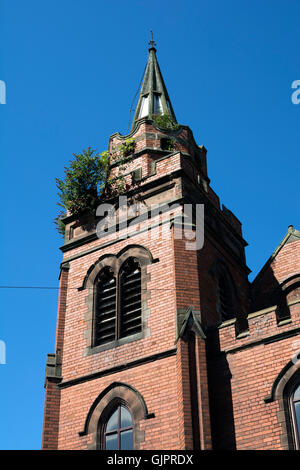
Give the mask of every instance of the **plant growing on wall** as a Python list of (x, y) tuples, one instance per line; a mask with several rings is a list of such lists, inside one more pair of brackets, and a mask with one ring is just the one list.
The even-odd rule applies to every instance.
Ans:
[(56, 218), (55, 217), (54, 222), (56, 226), (58, 232), (63, 236), (65, 235), (65, 224), (62, 219), (66, 216), (66, 213), (64, 211), (60, 211)]
[(56, 184), (58, 189), (59, 205), (71, 214), (79, 214), (83, 210), (87, 210), (94, 207), (105, 181), (109, 158), (102, 158), (97, 152), (89, 147), (80, 154), (74, 154), (74, 158), (70, 163), (69, 167), (65, 167), (65, 179), (56, 178)]
[(156, 125), (160, 128), (166, 130), (177, 130), (179, 126), (169, 114), (162, 114), (160, 115), (153, 115), (153, 120)]
[(132, 161), (133, 155), (135, 148), (136, 144), (134, 138), (128, 138), (119, 146), (117, 151), (113, 147), (113, 153), (111, 157), (112, 162), (116, 162), (118, 165), (118, 173), (113, 178), (110, 174), (110, 177), (106, 179), (105, 189), (105, 193), (109, 196), (116, 196), (122, 193), (128, 189), (126, 182), (126, 177), (124, 176), (124, 172), (126, 168), (126, 165)]
[(64, 233), (64, 225), (62, 218), (67, 214), (78, 215), (83, 211), (91, 212), (95, 209), (97, 202), (105, 184), (107, 172), (109, 164), (109, 155), (104, 155), (100, 156), (93, 148), (89, 147), (80, 154), (73, 153), (74, 157), (69, 166), (65, 168), (65, 174), (64, 179), (56, 178), (56, 183), (58, 190), (59, 201), (58, 205), (63, 209), (55, 220), (58, 231), (62, 234)]
[(161, 146), (163, 150), (165, 150), (172, 151), (176, 149), (176, 139), (172, 138), (168, 138), (166, 139), (162, 139), (161, 142)]
[(132, 154), (134, 154), (133, 153), (135, 149), (135, 142), (133, 138), (127, 138), (124, 143), (120, 145), (119, 149), (120, 155), (121, 157), (125, 158)]
[[(122, 193), (126, 188), (125, 178), (123, 174), (126, 164), (131, 160), (135, 145), (134, 139), (127, 139), (120, 147), (118, 153), (105, 151), (100, 154), (90, 147), (79, 154), (73, 153), (74, 157), (69, 166), (65, 168), (65, 175), (63, 179), (56, 178), (59, 200), (58, 204), (62, 209), (54, 221), (59, 232), (64, 236), (65, 226), (63, 219), (67, 214), (72, 215), (80, 215), (83, 211), (93, 214), (98, 204), (101, 197), (106, 197), (115, 196)], [(118, 165), (118, 171), (117, 175), (111, 178), (109, 176), (111, 159), (116, 157)]]

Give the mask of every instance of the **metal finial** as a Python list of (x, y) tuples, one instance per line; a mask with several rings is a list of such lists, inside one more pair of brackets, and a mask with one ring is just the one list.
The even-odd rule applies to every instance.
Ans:
[(149, 42), (150, 48), (154, 48), (156, 45), (156, 44), (153, 39), (153, 34), (152, 30), (150, 30), (151, 36), (151, 40)]

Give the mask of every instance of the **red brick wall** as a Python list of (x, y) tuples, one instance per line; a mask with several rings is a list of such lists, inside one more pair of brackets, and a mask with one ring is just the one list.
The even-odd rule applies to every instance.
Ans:
[(253, 299), (254, 305), (258, 308), (265, 308), (274, 305), (274, 290), (284, 281), (291, 276), (299, 273), (300, 269), (300, 256), (299, 241), (294, 241), (284, 245), (272, 262), (266, 266), (253, 282)]
[[(59, 424), (60, 398), (60, 391), (56, 386), (59, 380), (55, 378), (46, 379), (45, 384), (45, 399), (44, 418), (42, 442), (42, 449), (49, 450), (53, 450), (57, 449)], [(68, 269), (65, 268), (61, 272), (58, 305), (56, 336), (55, 349), (58, 362), (62, 360), (64, 341), (64, 332), (66, 308), (68, 281)]]
[(145, 430), (145, 440), (139, 448), (152, 449), (179, 448), (178, 413), (176, 379), (176, 357), (170, 357), (148, 364), (143, 365), (126, 371), (73, 386), (62, 390), (61, 397), (60, 426), (58, 444), (58, 449), (85, 449), (90, 437), (78, 437), (78, 432), (83, 430), (86, 417), (91, 406), (100, 393), (113, 381), (124, 382), (134, 386), (144, 398), (150, 413), (155, 413), (155, 418), (141, 421), (141, 430)]
[(58, 443), (59, 418), (60, 402), (60, 391), (56, 388), (57, 380), (47, 379), (47, 382), (45, 392), (44, 422), (43, 428), (42, 443), (42, 450), (56, 450)]
[[(147, 233), (134, 237), (134, 243), (147, 247), (151, 251), (153, 258), (158, 258), (158, 262), (147, 267), (147, 271), (151, 276), (147, 286), (150, 292), (148, 307), (151, 313), (148, 322), (151, 333), (149, 337), (83, 358), (83, 353), (86, 343), (84, 332), (86, 328), (85, 317), (88, 308), (85, 302), (86, 290), (78, 292), (89, 267), (102, 255), (112, 253), (116, 254), (128, 244), (128, 240), (124, 240), (101, 250), (81, 257), (70, 262), (64, 331), (58, 330), (58, 344), (63, 340), (62, 373), (64, 382), (99, 371), (174, 348), (176, 311), (174, 299), (174, 279), (173, 244), (171, 236), (168, 240), (159, 240), (160, 228), (156, 228), (158, 240), (149, 240)], [(133, 386), (143, 395), (150, 413), (155, 412), (155, 418), (142, 422), (145, 429), (145, 441), (141, 447), (151, 449), (166, 448), (175, 449), (181, 446), (179, 435), (178, 418), (178, 387), (176, 357), (170, 357), (115, 374), (69, 387), (61, 390), (58, 449), (86, 448), (87, 437), (81, 438), (77, 434), (82, 430), (89, 409), (102, 390), (113, 381), (125, 382)], [(101, 245), (101, 241), (97, 240), (93, 245)], [(67, 253), (70, 258), (74, 253)]]
[[(113, 382), (122, 382), (134, 387), (143, 397), (152, 418), (141, 420), (140, 428), (146, 435), (139, 447), (143, 449), (176, 449), (209, 448), (267, 449), (284, 448), (282, 437), (283, 429), (279, 403), (275, 401), (265, 404), (264, 398), (269, 394), (275, 379), (294, 353), (294, 329), (299, 327), (300, 306), (295, 293), (291, 307), (291, 322), (279, 326), (274, 309), (252, 313), (249, 317), (249, 286), (239, 223), (235, 218), (232, 225), (220, 209), (218, 196), (209, 188), (205, 195), (197, 186), (197, 177), (206, 175), (206, 162), (204, 154), (200, 156), (190, 131), (185, 127), (180, 134), (181, 142), (175, 152), (165, 159), (146, 150), (127, 165), (126, 173), (142, 166), (144, 178), (139, 187), (167, 176), (174, 185), (158, 197), (159, 202), (182, 196), (183, 183), (179, 173), (182, 169), (191, 183), (190, 195), (204, 202), (214, 221), (214, 228), (206, 226), (204, 247), (199, 252), (186, 250), (185, 241), (173, 238), (175, 228), (165, 224), (151, 228), (150, 232), (142, 232), (129, 239), (114, 241), (114, 235), (109, 235), (66, 250), (63, 261), (69, 264), (69, 272), (63, 271), (61, 281), (67, 289), (60, 294), (56, 344), (56, 352), (60, 352), (62, 360), (62, 382), (59, 389), (50, 378), (47, 382), (43, 443), (43, 448), (86, 449), (91, 443), (92, 435), (78, 435), (83, 429), (89, 410), (101, 392)], [(87, 356), (87, 289), (81, 289), (88, 270), (105, 254), (116, 255), (124, 248), (132, 243), (148, 248), (156, 262), (147, 266), (147, 289), (148, 293), (147, 308), (150, 312), (147, 322), (150, 336)], [(236, 287), (237, 313), (238, 320), (229, 320), (218, 327), (220, 319), (217, 309), (217, 290), (213, 267), (218, 258), (225, 262)], [(256, 285), (257, 295), (266, 296), (270, 290), (270, 284), (278, 283), (298, 270), (300, 254), (295, 255), (296, 245), (292, 243), (282, 249), (268, 271)], [(177, 309), (183, 311), (192, 305), (200, 313), (202, 325), (207, 328), (207, 340), (196, 337), (193, 345), (184, 338), (176, 339)], [(160, 132), (144, 122), (137, 131), (137, 152), (147, 147), (154, 149), (160, 145)], [(175, 349), (176, 355), (166, 355), (156, 360), (129, 367), (131, 362)], [(181, 151), (202, 159), (200, 166), (194, 165), (192, 158), (184, 156)], [(111, 137), (110, 147), (119, 145), (122, 140), (117, 134)], [(228, 233), (240, 248), (240, 255), (228, 239)], [(150, 227), (157, 219), (140, 223), (141, 228)], [(119, 367), (127, 367), (106, 375), (103, 371)], [(152, 161), (157, 161), (155, 173), (150, 174)], [(78, 230), (74, 239), (78, 241), (85, 232)], [(278, 337), (281, 332), (289, 332), (290, 336)], [(199, 433), (199, 444), (195, 443), (195, 432)], [(92, 380), (88, 375), (103, 373)], [(162, 232), (170, 234), (168, 238), (162, 236)]]
[[(278, 326), (275, 309), (271, 308), (251, 313), (248, 317), (249, 335), (237, 340), (234, 321), (219, 329), (214, 338), (210, 338), (211, 352), (209, 358), (211, 397), (213, 407), (214, 443), (217, 448), (228, 448), (228, 442), (240, 449), (288, 449), (284, 433), (284, 418), (278, 399), (265, 404), (264, 399), (270, 395), (274, 383), (278, 375), (289, 362), (296, 351), (300, 349), (300, 339), (298, 330), (300, 326), (300, 298), (293, 297), (294, 304), (290, 306), (291, 322)], [(280, 281), (294, 273), (299, 268), (298, 257), (300, 243), (295, 242), (284, 247), (270, 267), (274, 276)]]

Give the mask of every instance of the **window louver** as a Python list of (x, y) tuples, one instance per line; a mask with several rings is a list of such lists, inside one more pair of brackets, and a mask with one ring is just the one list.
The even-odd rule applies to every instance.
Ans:
[(230, 286), (224, 274), (220, 277), (219, 284), (219, 298), (221, 313), (222, 317), (224, 320), (232, 318), (234, 315), (234, 310), (233, 308), (231, 295)]
[(98, 279), (96, 295), (96, 308), (95, 325), (94, 329), (95, 333), (94, 340), (96, 346), (107, 342), (115, 340), (116, 324), (116, 279), (110, 269), (104, 269)]
[(121, 289), (120, 293), (121, 297), (120, 302), (121, 309), (120, 314), (120, 336), (123, 337), (140, 332), (141, 330), (141, 270), (138, 261), (131, 258), (125, 263), (122, 269), (120, 277)]

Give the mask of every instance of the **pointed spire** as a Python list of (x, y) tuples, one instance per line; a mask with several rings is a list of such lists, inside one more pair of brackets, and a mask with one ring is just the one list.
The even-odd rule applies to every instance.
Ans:
[(152, 116), (162, 114), (169, 114), (176, 123), (177, 121), (175, 115), (160, 69), (156, 56), (156, 48), (154, 47), (156, 44), (153, 39), (153, 34), (151, 30), (151, 39), (149, 42), (149, 55), (138, 101), (132, 125), (132, 129), (136, 121), (141, 118), (146, 117), (152, 118)]

